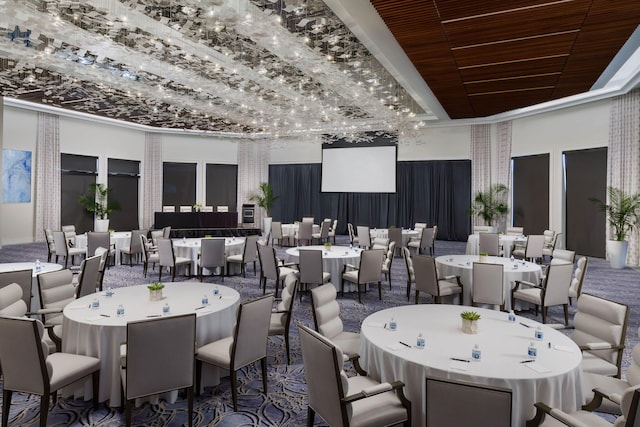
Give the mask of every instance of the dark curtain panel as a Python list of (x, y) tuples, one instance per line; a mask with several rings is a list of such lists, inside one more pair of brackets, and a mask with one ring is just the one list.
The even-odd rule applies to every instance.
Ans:
[(215, 164), (206, 164), (206, 204), (214, 207), (222, 205), (228, 206), (230, 212), (237, 212), (237, 165)]
[(108, 159), (108, 186), (111, 190), (112, 197), (121, 204), (121, 210), (112, 212), (109, 216), (110, 222), (109, 227), (116, 230), (133, 230), (139, 228), (139, 195), (140, 161), (116, 159)]
[(542, 234), (549, 225), (549, 154), (541, 154), (543, 155), (528, 156), (513, 158), (513, 225), (524, 227), (525, 235)]
[(197, 165), (194, 163), (179, 163), (163, 162), (163, 206), (176, 206), (176, 212), (182, 204), (191, 206), (195, 204), (196, 188), (196, 169)]
[(606, 216), (590, 198), (594, 197), (602, 201), (606, 200), (607, 170), (607, 147), (595, 149), (565, 152), (564, 157), (566, 184), (566, 247), (579, 253), (577, 254), (605, 258), (606, 234)]
[(61, 154), (61, 225), (75, 225), (78, 234), (93, 230), (94, 222), (93, 214), (86, 211), (78, 202), (79, 196), (86, 193), (90, 184), (96, 182), (97, 172), (97, 157), (66, 154)]
[(269, 169), (269, 180), (276, 195), (280, 196), (272, 211), (273, 219), (288, 223), (299, 220), (304, 216), (314, 216), (317, 224), (325, 217), (339, 220), (338, 233), (345, 234), (347, 221), (357, 225), (366, 225), (370, 227), (385, 228), (392, 226), (409, 228), (416, 222), (426, 222), (430, 225), (438, 225), (438, 239), (466, 241), (470, 228), (470, 219), (466, 212), (470, 206), (471, 190), (471, 162), (467, 160), (459, 161), (440, 161), (398, 162), (397, 175), (397, 193), (320, 193), (321, 164), (271, 165)]

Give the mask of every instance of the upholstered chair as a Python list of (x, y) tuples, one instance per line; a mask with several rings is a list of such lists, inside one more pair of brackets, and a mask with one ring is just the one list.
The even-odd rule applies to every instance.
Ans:
[(123, 255), (127, 255), (129, 260), (129, 265), (132, 266), (133, 264), (133, 258), (138, 255), (141, 256), (142, 250), (141, 241), (139, 236), (142, 235), (146, 236), (149, 230), (132, 230), (130, 240), (129, 246), (124, 247), (120, 249), (120, 263), (122, 264)]
[(175, 280), (176, 269), (180, 267), (186, 267), (187, 276), (190, 272), (192, 260), (185, 257), (176, 257), (172, 240), (163, 238), (158, 240), (159, 270), (159, 276), (158, 280), (161, 281), (163, 268), (169, 268), (172, 281)]
[(515, 257), (515, 258), (524, 259), (534, 262), (537, 260), (542, 258), (542, 252), (544, 241), (544, 235), (530, 235), (527, 237), (526, 246), (523, 248), (517, 247), (511, 251), (511, 255)]
[(329, 230), (328, 237), (329, 239), (333, 239), (333, 242), (335, 245), (336, 241), (336, 236), (338, 224), (338, 220), (336, 219), (334, 220), (333, 220), (332, 224)]
[(499, 306), (499, 309), (503, 311), (505, 306), (504, 290), (503, 286), (504, 274), (504, 265), (500, 264), (473, 262), (472, 273), (473, 280), (472, 299), (472, 305), (476, 306), (479, 304), (489, 304), (495, 306)]
[(111, 237), (109, 232), (87, 232), (87, 241), (86, 256), (94, 256), (99, 248), (103, 248), (108, 250), (107, 260), (108, 265), (115, 265), (115, 244), (111, 243)]
[(246, 277), (246, 272), (247, 264), (251, 262), (253, 263), (254, 275), (256, 274), (257, 248), (257, 244), (259, 237), (258, 235), (250, 235), (245, 238), (245, 242), (243, 248), (243, 252), (239, 254), (226, 255), (226, 272), (228, 276), (230, 273), (229, 264), (240, 264), (243, 277)]
[(286, 351), (287, 361), (288, 365), (290, 362), (290, 356), (289, 333), (296, 291), (298, 286), (298, 279), (296, 273), (291, 273), (286, 276), (280, 299), (276, 299), (277, 304), (275, 309), (271, 313), (268, 336), (283, 336)]
[(22, 291), (22, 298), (28, 311), (31, 311), (32, 288), (33, 274), (33, 269), (23, 269), (25, 270), (20, 270), (0, 272), (0, 288), (4, 287), (10, 284), (15, 283), (21, 287)]
[(371, 242), (370, 229), (366, 226), (357, 226), (356, 229), (359, 248), (367, 249), (371, 248), (372, 243)]
[(25, 316), (28, 310), (23, 298), (22, 288), (16, 283), (12, 283), (0, 288), (0, 316), (6, 316), (21, 317)]
[(212, 271), (216, 268), (220, 268), (220, 274), (223, 282), (224, 280), (226, 262), (225, 253), (225, 238), (206, 238), (201, 240), (201, 246), (200, 255), (198, 263), (198, 274), (202, 282), (203, 278), (203, 268)]
[(433, 250), (434, 228), (423, 228), (419, 230), (421, 230), (420, 239), (411, 239), (407, 244), (407, 248), (413, 248), (416, 250), (416, 254), (420, 254), (428, 249), (431, 256)]
[[(52, 230), (49, 228), (45, 228), (44, 231), (45, 239), (47, 246), (48, 255), (47, 258), (47, 262), (51, 262), (52, 261), (52, 257), (56, 254), (55, 248), (55, 244)], [(57, 263), (57, 259), (56, 257), (56, 261)]]
[(402, 252), (405, 262), (407, 278), (406, 290), (407, 298), (407, 302), (410, 299), (411, 285), (413, 282), (415, 285), (415, 272), (412, 259), (411, 254), (408, 248), (402, 246)]
[(261, 274), (260, 281), (263, 289), (263, 293), (266, 293), (266, 284), (267, 280), (273, 280), (275, 283), (275, 296), (277, 299), (279, 286), (282, 282), (284, 288), (284, 281), (285, 277), (294, 272), (293, 268), (282, 265), (278, 260), (276, 256), (276, 251), (273, 247), (261, 245), (257, 245), (261, 269)]
[(582, 289), (588, 266), (588, 257), (582, 257), (578, 259), (569, 291), (569, 299), (570, 305), (573, 298), (578, 299), (582, 293)]
[(74, 246), (69, 247), (64, 232), (60, 231), (54, 231), (53, 235), (56, 248), (56, 263), (59, 257), (64, 257), (64, 267), (66, 268), (69, 262), (69, 258), (71, 258), (71, 265), (73, 265), (75, 256), (84, 257), (86, 253), (85, 249), (78, 248)]
[(149, 250), (150, 246), (147, 237), (143, 235), (140, 235), (142, 250), (143, 274), (146, 279), (149, 264), (152, 264), (153, 268), (155, 268), (155, 264), (159, 262), (159, 255), (156, 250), (156, 252), (150, 252)]
[(37, 313), (42, 315), (42, 319), (52, 341), (56, 344), (56, 348), (58, 352), (61, 350), (63, 317), (62, 311), (66, 305), (75, 300), (76, 290), (73, 281), (73, 273), (67, 269), (43, 273), (38, 276), (38, 287), (41, 304), (41, 309)]
[(385, 277), (389, 283), (389, 287), (391, 290), (391, 271), (396, 245), (396, 241), (391, 241), (388, 248), (385, 259), (384, 259), (382, 267), (382, 272)]
[(88, 257), (82, 261), (78, 278), (78, 283), (76, 287), (76, 298), (80, 298), (87, 295), (95, 293), (100, 280), (100, 266), (102, 258), (102, 255), (93, 255), (95, 256)]
[(298, 224), (298, 230), (295, 236), (295, 239), (298, 245), (301, 245), (303, 241), (305, 245), (309, 245), (312, 243), (313, 235), (313, 222), (308, 221), (304, 221)]
[(352, 223), (347, 223), (347, 227), (350, 243), (351, 245), (356, 246), (358, 245), (358, 238), (356, 234), (353, 226)]
[(317, 286), (328, 282), (331, 278), (330, 273), (323, 271), (323, 264), (322, 251), (320, 250), (308, 249), (310, 250), (299, 249), (299, 262), (298, 262), (300, 289), (300, 298), (302, 298), (302, 291), (308, 290), (310, 285)]
[(377, 283), (378, 287), (379, 299), (382, 299), (381, 283), (382, 269), (382, 265), (385, 251), (380, 249), (361, 250), (360, 257), (360, 262), (358, 267), (345, 263), (341, 277), (341, 292), (344, 296), (344, 281), (356, 284), (358, 292), (358, 301), (361, 302), (361, 293), (363, 288), (370, 283)]
[(498, 233), (479, 233), (479, 253), (485, 253), (489, 256), (501, 256), (499, 237)]
[(462, 296), (463, 288), (460, 280), (460, 276), (451, 276), (439, 277), (434, 258), (424, 255), (415, 255), (412, 260), (415, 273), (415, 303), (418, 304), (420, 291), (431, 295), (435, 303), (441, 303), (442, 298), (448, 296), (459, 295), (459, 304), (462, 304)]

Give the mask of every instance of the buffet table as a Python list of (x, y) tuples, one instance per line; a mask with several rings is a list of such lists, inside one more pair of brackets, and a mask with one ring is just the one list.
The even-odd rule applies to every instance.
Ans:
[[(109, 401), (111, 407), (121, 406), (120, 344), (126, 341), (126, 325), (128, 321), (140, 320), (161, 315), (165, 303), (170, 304), (170, 314), (178, 314), (196, 313), (196, 338), (199, 346), (231, 335), (236, 316), (236, 309), (240, 301), (240, 294), (233, 289), (218, 285), (194, 282), (166, 283), (163, 290), (164, 298), (159, 301), (150, 301), (147, 285), (140, 285), (114, 289), (114, 296), (108, 297), (103, 293), (92, 294), (81, 298), (67, 305), (64, 310), (62, 351), (101, 358), (99, 402)], [(218, 385), (221, 371), (212, 365), (206, 365), (208, 372), (203, 371), (203, 385)], [(78, 398), (91, 399), (92, 393), (90, 382), (84, 382), (84, 388), (65, 390), (66, 395), (73, 393)], [(116, 310), (119, 304), (123, 304), (126, 314), (122, 317), (116, 316)], [(202, 309), (201, 298), (206, 294), (209, 298), (209, 305)], [(99, 309), (88, 308), (96, 297), (99, 301)], [(167, 393), (167, 400), (175, 400), (177, 392)], [(213, 289), (219, 288), (220, 298), (213, 298)]]
[[(524, 427), (526, 420), (533, 418), (535, 411), (534, 403), (540, 401), (568, 412), (578, 410), (584, 402), (582, 387), (581, 353), (578, 347), (570, 338), (552, 328), (518, 316), (515, 323), (508, 322), (506, 313), (486, 309), (472, 308), (481, 315), (478, 334), (466, 334), (461, 331), (460, 313), (471, 308), (442, 304), (400, 306), (376, 312), (364, 319), (361, 330), (361, 363), (371, 376), (381, 381), (401, 380), (405, 383), (404, 393), (412, 403), (413, 426), (425, 426), (425, 377), (430, 376), (447, 379), (468, 381), (485, 385), (511, 389), (513, 393), (512, 426)], [(538, 355), (534, 362), (528, 363), (527, 349), (531, 341), (536, 342)], [(470, 361), (472, 348), (477, 343), (482, 352), (481, 361)], [(534, 341), (534, 331), (537, 326), (542, 326), (544, 334), (544, 341)], [(416, 338), (420, 332), (425, 336), (426, 346), (423, 350), (416, 347)], [(397, 329), (391, 332), (385, 326), (393, 318), (397, 321)]]

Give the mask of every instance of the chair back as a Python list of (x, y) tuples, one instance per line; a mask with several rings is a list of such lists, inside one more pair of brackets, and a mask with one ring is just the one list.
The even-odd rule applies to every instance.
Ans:
[(55, 253), (55, 243), (53, 237), (53, 233), (51, 229), (49, 228), (45, 228), (44, 231), (45, 239), (48, 246), (48, 253), (51, 254)]
[(164, 232), (161, 228), (161, 230), (152, 230), (151, 233), (151, 242), (153, 245), (157, 245), (157, 240), (163, 238), (164, 238)]
[(370, 230), (368, 226), (356, 226), (358, 241), (360, 247), (367, 249), (371, 247), (371, 243)]
[(0, 316), (8, 316), (21, 317), (25, 315), (28, 309), (23, 299), (23, 295), (22, 288), (16, 283), (12, 283), (0, 288)]
[(328, 238), (330, 229), (331, 227), (331, 221), (330, 219), (326, 219), (321, 223), (320, 234), (320, 238), (321, 240), (325, 240)]
[(360, 255), (360, 263), (358, 273), (358, 284), (363, 284), (375, 282), (379, 282), (381, 280), (382, 268), (385, 252), (383, 249), (371, 249), (362, 251)]
[(171, 230), (171, 226), (167, 226), (162, 229), (163, 234), (163, 238), (168, 239), (170, 238)]
[(87, 256), (91, 256), (95, 255), (97, 249), (101, 247), (106, 249), (109, 251), (111, 247), (111, 240), (109, 232), (87, 232)]
[(216, 207), (216, 211), (219, 212), (229, 212), (229, 206), (227, 205), (219, 205), (217, 206)]
[(507, 227), (506, 230), (506, 234), (509, 235), (520, 236), (524, 235), (524, 227), (518, 227), (514, 226), (512, 227)]
[(622, 426), (629, 427), (635, 427), (640, 424), (640, 384), (626, 389), (622, 397), (620, 405), (622, 414), (614, 423), (614, 427)]
[(430, 228), (424, 227), (426, 228), (422, 228), (420, 245), (420, 249), (422, 250), (427, 249), (432, 247), (434, 239), (434, 228)]
[(305, 240), (309, 242), (310, 242), (312, 238), (313, 222), (306, 221), (302, 221), (304, 222), (299, 223), (298, 238), (298, 240)]
[(162, 206), (162, 212), (165, 213), (174, 213), (175, 211), (175, 206), (174, 206), (164, 205), (166, 206)]
[(402, 252), (405, 263), (407, 274), (408, 281), (415, 281), (415, 272), (410, 250), (406, 247), (402, 247)]
[(193, 210), (192, 206), (190, 205), (183, 205), (179, 206), (179, 212), (182, 213), (192, 212)]
[[(595, 342), (605, 342), (617, 346), (624, 346), (629, 313), (629, 306), (592, 295), (583, 293), (578, 300), (576, 313), (574, 317), (574, 330), (571, 336), (572, 340), (580, 346)], [(602, 350), (589, 350), (589, 352), (619, 367), (622, 359), (623, 350), (613, 349), (604, 349)]]
[(247, 263), (251, 262), (256, 261), (257, 257), (257, 243), (259, 239), (259, 235), (250, 235), (245, 238), (245, 243), (243, 249), (243, 262)]
[(584, 280), (588, 266), (588, 258), (582, 257), (577, 260), (576, 266), (570, 288), (569, 295), (574, 297), (579, 298), (581, 294)]
[[(508, 389), (476, 384), (464, 381), (457, 381), (432, 377), (427, 376), (426, 381), (425, 393), (426, 405), (426, 427), (455, 426), (473, 426), (510, 427), (512, 414), (512, 391)], [(455, 406), (451, 406), (451, 402), (455, 402)]]
[(438, 280), (435, 261), (432, 257), (424, 255), (416, 255), (412, 258), (415, 275), (415, 286), (418, 291), (427, 293), (433, 296), (439, 296), (440, 290), (439, 292)]
[(299, 337), (302, 353), (304, 370), (307, 386), (308, 405), (330, 426), (340, 426), (344, 425), (342, 409), (340, 403), (348, 386), (347, 377), (343, 370), (343, 356), (342, 351), (327, 339), (311, 329), (299, 324)]
[(351, 223), (347, 223), (347, 227), (350, 241), (351, 244), (353, 244), (356, 237), (353, 226)]
[(568, 250), (564, 249), (554, 249), (553, 252), (551, 263), (569, 263), (573, 264), (575, 261), (575, 251)]
[(225, 238), (206, 238), (201, 240), (201, 248), (200, 265), (204, 268), (224, 267), (226, 262), (225, 255)]
[(60, 256), (64, 256), (64, 257), (68, 256), (68, 243), (65, 237), (65, 233), (61, 231), (53, 231), (54, 243), (56, 247), (56, 254)]
[(477, 234), (485, 232), (491, 232), (491, 231), (493, 227), (489, 226), (481, 225), (474, 225), (473, 228), (473, 233), (476, 234)]
[(388, 231), (388, 236), (390, 243), (395, 242), (396, 243), (396, 247), (401, 247), (403, 246), (402, 233), (402, 229), (398, 228), (389, 228)]
[(311, 289), (312, 299), (312, 307), (315, 329), (322, 335), (330, 339), (343, 332), (343, 323), (339, 316), (340, 312), (339, 304), (336, 300), (337, 292), (335, 287), (332, 283), (328, 283)]
[(484, 233), (479, 233), (479, 253), (485, 253), (490, 256), (499, 256), (500, 251), (499, 237), (498, 233), (486, 233), (482, 232)]
[[(73, 275), (70, 269), (63, 269), (63, 270), (41, 273), (38, 277), (38, 287), (42, 309), (48, 309), (53, 308), (58, 309), (62, 309), (75, 299), (75, 287), (73, 284)], [(43, 319), (45, 323), (62, 324), (63, 313), (55, 313), (51, 314), (43, 314)]]
[(545, 230), (543, 231), (544, 241), (544, 246), (548, 248), (553, 248), (555, 245), (555, 240), (556, 232), (552, 230)]
[(394, 241), (389, 244), (387, 252), (385, 256), (385, 262), (388, 261), (389, 263), (389, 267), (390, 267), (393, 260), (396, 246), (396, 242)]
[(147, 230), (132, 230), (130, 238), (130, 244), (129, 246), (130, 254), (137, 254), (142, 252), (142, 250), (141, 241), (139, 236), (144, 235), (146, 236), (147, 232)]
[(297, 290), (298, 280), (296, 273), (291, 273), (286, 276), (283, 289), (281, 293), (281, 299), (276, 306), (276, 310), (279, 311), (280, 322), (285, 329), (288, 330), (292, 315), (294, 300), (295, 302), (295, 295)]
[(21, 287), (22, 291), (22, 295), (21, 297), (27, 307), (27, 311), (31, 311), (32, 286), (33, 274), (33, 270), (30, 269), (10, 271), (0, 273), (0, 289), (10, 284), (15, 283)]
[(46, 358), (48, 354), (48, 345), (43, 341), (44, 327), (40, 321), (34, 319), (19, 317), (0, 317), (0, 363), (3, 373), (3, 385), (5, 390), (13, 390), (21, 392), (43, 395), (49, 381), (49, 375), (46, 365)]
[(306, 249), (299, 249), (299, 266), (300, 282), (307, 284), (316, 284), (320, 285), (323, 284), (323, 269), (322, 250)]
[(149, 243), (147, 237), (144, 235), (140, 235), (139, 238), (141, 242), (141, 247), (142, 251), (141, 252), (143, 263), (147, 263), (149, 260)]
[(272, 294), (244, 302), (238, 307), (236, 326), (234, 328), (234, 339), (231, 351), (231, 361), (234, 369), (238, 369), (262, 358), (266, 357), (268, 333), (273, 300)]
[(103, 290), (104, 273), (106, 268), (108, 255), (109, 255), (107, 250), (102, 250), (104, 251), (98, 251), (101, 258), (100, 260), (99, 269), (99, 274), (97, 286), (98, 290), (101, 291)]
[(258, 244), (257, 248), (259, 256), (261, 269), (261, 274), (263, 278), (274, 280), (279, 280), (279, 269), (278, 271), (276, 252), (275, 248), (263, 245)]
[(414, 230), (418, 231), (422, 229), (427, 228), (427, 223), (416, 222), (414, 226)]
[(161, 238), (163, 239), (158, 239), (157, 243), (159, 258), (159, 265), (162, 267), (175, 267), (175, 257), (173, 245), (173, 241), (171, 239)]
[(544, 301), (542, 301), (543, 306), (547, 306), (568, 304), (569, 290), (571, 283), (573, 271), (573, 264), (566, 263), (564, 264), (554, 264), (550, 265), (547, 271), (544, 287)]
[(504, 305), (504, 290), (503, 286), (504, 268), (504, 264), (495, 264), (474, 262), (472, 274), (473, 278), (472, 283), (473, 283), (472, 298), (473, 303), (500, 305)]
[(303, 217), (302, 220), (302, 222), (309, 222), (313, 224), (314, 222), (314, 217)]
[(76, 230), (75, 225), (62, 225), (61, 230), (64, 234), (68, 244), (71, 246), (75, 246), (76, 240)]
[(100, 268), (100, 264), (102, 259), (102, 255), (94, 255), (83, 260), (81, 264), (80, 271), (78, 278), (78, 284), (76, 288), (76, 298), (78, 298), (95, 293), (99, 282)]
[(127, 322), (126, 381), (125, 393), (127, 400), (193, 386), (194, 374), (196, 331), (196, 317), (195, 313)]
[(338, 219), (334, 219), (330, 228), (330, 232), (332, 232), (335, 236), (335, 234), (337, 231), (338, 223)]
[(525, 258), (530, 259), (542, 258), (544, 241), (544, 235), (529, 235), (527, 238), (527, 242), (525, 252)]
[(278, 239), (280, 244), (281, 242), (279, 241), (283, 238), (282, 229), (282, 222), (278, 221), (273, 221), (271, 226), (272, 240)]

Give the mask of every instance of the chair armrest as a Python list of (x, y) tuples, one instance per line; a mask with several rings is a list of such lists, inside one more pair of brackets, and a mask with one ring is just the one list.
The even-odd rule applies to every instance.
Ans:
[(346, 270), (348, 268), (356, 270), (358, 269), (358, 267), (351, 264), (348, 264), (348, 263), (344, 265), (344, 269)]
[(540, 425), (547, 414), (567, 426), (580, 427), (588, 427), (588, 425), (579, 420), (576, 419), (569, 414), (563, 411), (549, 406), (541, 402), (535, 403), (536, 413), (533, 419), (526, 421), (526, 427), (536, 427)]
[(622, 397), (620, 394), (616, 393), (609, 394), (601, 388), (593, 388), (594, 396), (592, 400), (586, 404), (582, 406), (582, 410), (592, 411), (596, 410), (601, 404), (603, 399), (606, 399), (617, 404), (617, 405), (621, 405)]
[(590, 342), (592, 343), (587, 343), (584, 345), (579, 346), (580, 350), (584, 351), (585, 350), (620, 350), (624, 349), (624, 346), (620, 345), (613, 345), (609, 343), (603, 342)]
[(271, 313), (274, 314), (283, 313), (287, 313), (290, 311), (286, 310), (272, 310)]
[(352, 395), (346, 396), (342, 398), (342, 402), (346, 404), (350, 403), (373, 396), (390, 391), (404, 388), (404, 383), (400, 381), (396, 381), (392, 383), (382, 383), (378, 385), (370, 387)]
[(521, 284), (531, 287), (541, 289), (543, 289), (543, 287), (539, 285), (535, 284), (531, 282), (525, 281), (516, 280), (514, 288), (513, 287), (512, 292), (514, 292), (518, 290)]
[(367, 372), (363, 369), (359, 363), (359, 361), (360, 355), (356, 354), (349, 355), (343, 354), (343, 361), (350, 361), (354, 365), (354, 369), (355, 369), (358, 375), (365, 376), (367, 375)]
[(45, 308), (43, 309), (39, 309), (35, 312), (29, 313), (36, 315), (47, 314), (62, 313), (64, 309), (60, 308)]

